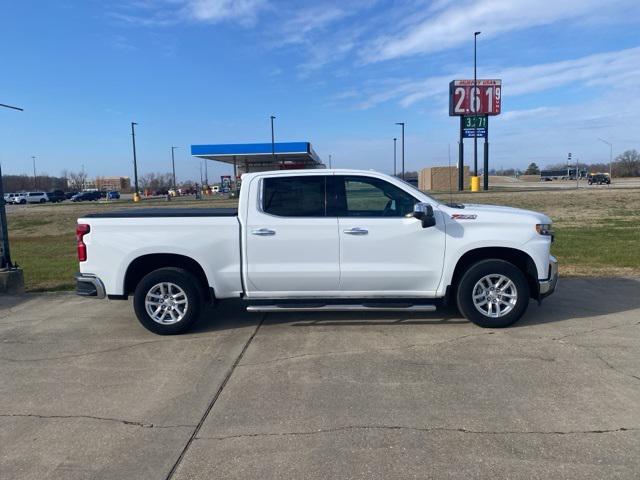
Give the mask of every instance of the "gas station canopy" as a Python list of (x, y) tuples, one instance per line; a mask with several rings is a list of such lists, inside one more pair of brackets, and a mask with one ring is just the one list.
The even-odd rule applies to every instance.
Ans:
[(228, 144), (204, 145), (191, 145), (191, 155), (204, 159), (218, 161), (234, 165), (245, 173), (259, 171), (285, 169), (324, 168), (323, 164), (309, 142), (278, 142), (274, 143)]

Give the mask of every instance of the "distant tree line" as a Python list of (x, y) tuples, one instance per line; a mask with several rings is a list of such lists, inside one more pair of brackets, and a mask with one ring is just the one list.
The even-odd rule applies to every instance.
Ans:
[(37, 176), (34, 180), (34, 176), (22, 175), (3, 175), (2, 179), (4, 192), (37, 191), (67, 190), (67, 179), (64, 177), (57, 177), (46, 175)]
[[(615, 157), (612, 163), (612, 175), (615, 177), (640, 177), (640, 154), (635, 150), (628, 150)], [(609, 162), (587, 163), (579, 163), (580, 169), (585, 169), (590, 173), (594, 173), (598, 172), (605, 173), (609, 172)], [(522, 174), (523, 172), (518, 169), (510, 168), (508, 169), (492, 169), (489, 171), (490, 175), (511, 176), (516, 176)], [(567, 163), (559, 162), (545, 165), (544, 170), (561, 170), (567, 168)], [(531, 175), (540, 174), (540, 169), (536, 163), (531, 163), (524, 172), (523, 174)], [(575, 167), (575, 161), (568, 166)]]

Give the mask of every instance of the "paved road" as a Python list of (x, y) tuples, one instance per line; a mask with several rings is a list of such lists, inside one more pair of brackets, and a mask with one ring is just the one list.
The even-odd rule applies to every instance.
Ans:
[(249, 315), (229, 306), (209, 312), (197, 331), (180, 337), (157, 337), (143, 330), (133, 318), (128, 303), (85, 300), (63, 293), (0, 298), (0, 477), (10, 479), (173, 479), (476, 478), (638, 478), (640, 463), (640, 280), (562, 280), (558, 293), (539, 308), (534, 303), (521, 323), (508, 330), (482, 330), (456, 317), (452, 312), (424, 315), (359, 314)]

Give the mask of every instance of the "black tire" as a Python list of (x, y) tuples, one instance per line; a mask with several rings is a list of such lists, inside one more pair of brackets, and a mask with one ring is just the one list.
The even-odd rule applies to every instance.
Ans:
[(45, 199), (40, 199), (39, 203), (43, 204), (47, 202), (46, 201)]
[[(185, 270), (171, 267), (158, 269), (144, 276), (135, 289), (133, 302), (136, 315), (141, 324), (151, 332), (161, 335), (172, 335), (184, 333), (189, 330), (198, 319), (202, 304), (202, 296), (197, 279), (192, 274)], [(164, 324), (154, 320), (147, 310), (145, 302), (148, 293), (156, 286), (164, 282), (174, 284), (182, 290), (186, 296), (187, 304), (183, 317), (174, 323)]]
[[(457, 288), (456, 297), (458, 308), (464, 317), (480, 327), (487, 328), (502, 328), (510, 326), (522, 317), (528, 307), (530, 294), (527, 280), (523, 272), (517, 267), (507, 261), (496, 259), (487, 259), (479, 262), (469, 267), (462, 277)], [(508, 312), (499, 317), (492, 317), (480, 311), (474, 303), (473, 297), (476, 284), (487, 275), (501, 275), (512, 281), (516, 291), (515, 303)]]

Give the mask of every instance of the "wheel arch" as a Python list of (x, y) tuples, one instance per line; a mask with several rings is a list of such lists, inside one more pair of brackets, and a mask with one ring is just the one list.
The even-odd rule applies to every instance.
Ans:
[(534, 261), (529, 254), (519, 249), (507, 247), (483, 247), (470, 250), (464, 253), (458, 260), (454, 269), (448, 290), (451, 295), (455, 295), (456, 288), (463, 274), (470, 266), (483, 260), (494, 259), (507, 261), (521, 270), (525, 276), (529, 286), (530, 296), (537, 300), (539, 296), (539, 284), (537, 278), (537, 269)]
[(154, 253), (139, 256), (132, 261), (127, 268), (124, 279), (124, 296), (132, 294), (140, 281), (144, 276), (153, 271), (162, 268), (171, 267), (184, 269), (193, 275), (198, 281), (204, 300), (215, 301), (215, 294), (214, 289), (210, 285), (206, 274), (200, 263), (188, 256), (174, 253)]

